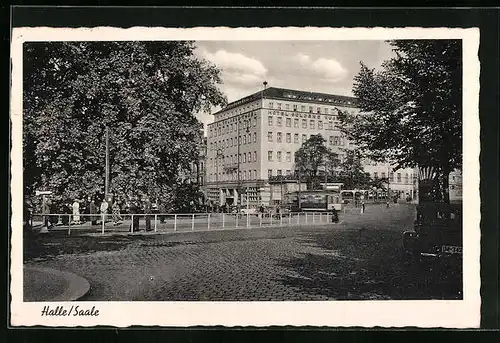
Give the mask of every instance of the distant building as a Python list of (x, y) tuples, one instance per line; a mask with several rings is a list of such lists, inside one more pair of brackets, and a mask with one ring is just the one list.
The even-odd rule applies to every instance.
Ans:
[[(326, 144), (329, 149), (338, 154), (341, 161), (345, 158), (345, 149), (355, 148), (341, 133), (339, 126), (339, 112), (359, 113), (356, 103), (356, 98), (329, 94), (270, 87), (233, 102), (214, 114), (214, 122), (207, 127), (206, 175), (206, 190), (208, 198), (215, 203), (234, 205), (240, 197), (240, 203), (245, 207), (247, 198), (251, 208), (261, 204), (272, 205), (280, 202), (284, 193), (295, 190), (298, 186), (297, 180), (289, 180), (294, 175), (294, 154), (310, 136), (320, 134), (326, 139)], [(416, 180), (418, 173), (412, 169), (394, 170), (388, 171), (387, 165), (369, 163), (364, 164), (366, 170), (373, 178), (389, 176), (391, 193), (396, 192), (401, 196), (415, 198), (417, 184)], [(268, 182), (278, 175), (289, 179), (284, 182)], [(305, 183), (301, 189), (305, 189)]]
[(413, 200), (417, 199), (418, 187), (418, 168), (408, 168), (393, 170), (389, 164), (366, 161), (363, 164), (364, 170), (368, 173), (372, 179), (383, 179), (387, 181), (382, 184), (390, 190), (391, 195), (396, 196), (402, 199), (410, 198)]

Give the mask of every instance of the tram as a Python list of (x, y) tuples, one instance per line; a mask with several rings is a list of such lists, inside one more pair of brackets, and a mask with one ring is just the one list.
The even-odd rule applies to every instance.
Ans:
[(364, 199), (368, 199), (370, 195), (370, 191), (366, 190), (342, 190), (340, 193), (342, 199), (342, 203), (345, 204), (353, 203)]
[(285, 201), (287, 206), (291, 212), (331, 212), (334, 208), (338, 211), (342, 210), (342, 198), (340, 190), (309, 190), (307, 191), (295, 192), (289, 193), (285, 196), (286, 200)]

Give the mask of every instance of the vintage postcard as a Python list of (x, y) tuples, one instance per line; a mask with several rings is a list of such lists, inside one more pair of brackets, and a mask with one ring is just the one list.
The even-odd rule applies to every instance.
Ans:
[(479, 28), (326, 28), (304, 27), (244, 28), (204, 27), (186, 29), (105, 27), (70, 29), (41, 27), (12, 29), (11, 130), (11, 326), (76, 326), (245, 326), (418, 327), (477, 328), (480, 322), (479, 71)]

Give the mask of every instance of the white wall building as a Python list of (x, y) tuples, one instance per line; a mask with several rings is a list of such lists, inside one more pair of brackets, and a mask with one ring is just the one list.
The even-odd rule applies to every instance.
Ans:
[[(270, 87), (229, 104), (223, 109), (214, 114), (214, 122), (208, 125), (207, 136), (206, 184), (208, 197), (216, 203), (232, 205), (237, 203), (238, 194), (241, 194), (241, 203), (244, 207), (248, 196), (249, 206), (268, 205), (275, 199), (276, 187), (272, 188), (268, 181), (270, 176), (289, 175), (294, 173), (294, 154), (311, 135), (321, 134), (326, 140), (327, 147), (338, 154), (342, 162), (345, 153), (341, 149), (353, 147), (341, 133), (339, 127), (338, 111), (347, 111), (351, 114), (357, 114), (359, 110), (356, 106), (356, 98), (350, 97)], [(394, 180), (390, 188), (413, 197), (415, 193), (414, 172), (406, 169), (401, 171), (391, 171)], [(386, 172), (387, 166), (368, 164), (365, 169), (372, 177)], [(288, 191), (292, 185), (287, 184)]]

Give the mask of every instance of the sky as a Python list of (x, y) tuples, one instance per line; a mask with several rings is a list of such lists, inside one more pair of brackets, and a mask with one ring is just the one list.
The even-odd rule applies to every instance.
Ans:
[[(223, 83), (219, 87), (231, 102), (256, 92), (262, 89), (264, 80), (268, 82), (268, 87), (280, 87), (308, 91), (322, 92), (332, 94), (352, 96), (353, 77), (359, 72), (361, 61), (370, 68), (380, 68), (382, 62), (392, 57), (393, 53), (389, 44), (384, 41), (350, 41), (197, 41), (195, 53), (200, 57), (210, 61), (220, 69)], [(196, 116), (205, 124), (213, 122), (213, 116), (205, 113), (200, 113)]]

